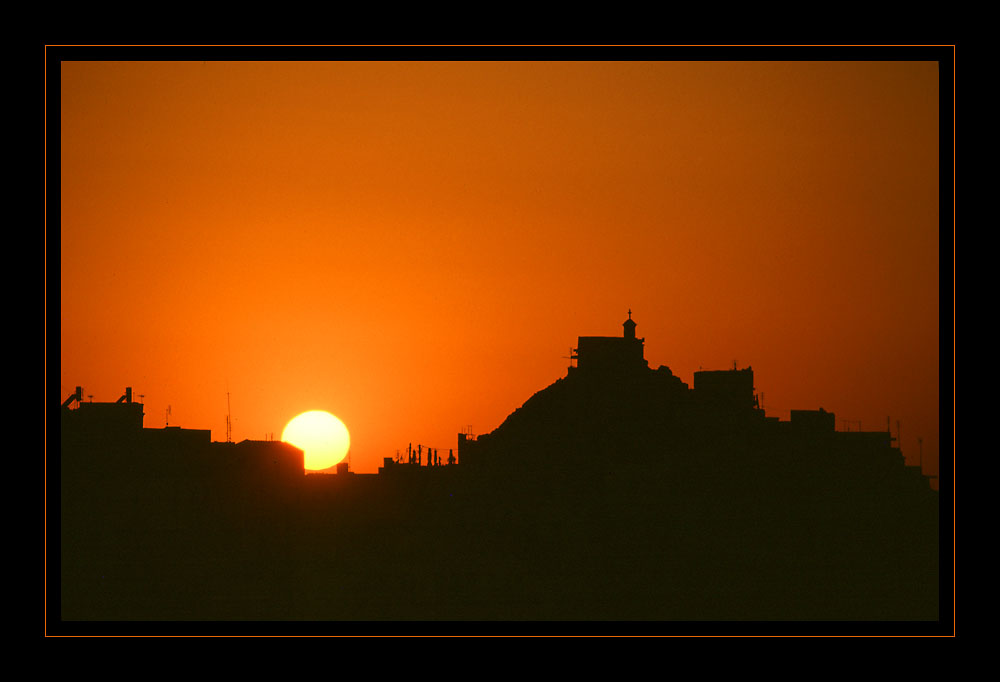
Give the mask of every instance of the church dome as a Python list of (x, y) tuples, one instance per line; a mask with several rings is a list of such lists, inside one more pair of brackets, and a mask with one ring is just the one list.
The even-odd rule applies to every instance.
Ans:
[(630, 308), (628, 312), (629, 318), (623, 323), (624, 331), (624, 336), (628, 338), (635, 338), (635, 329), (637, 325), (631, 318), (631, 312)]

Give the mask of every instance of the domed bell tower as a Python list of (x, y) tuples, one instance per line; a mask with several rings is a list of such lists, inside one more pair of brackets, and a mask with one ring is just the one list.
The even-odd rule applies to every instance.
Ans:
[(624, 338), (628, 339), (635, 340), (636, 336), (635, 332), (637, 324), (631, 319), (631, 311), (629, 308), (628, 313), (628, 319), (623, 323), (624, 331)]

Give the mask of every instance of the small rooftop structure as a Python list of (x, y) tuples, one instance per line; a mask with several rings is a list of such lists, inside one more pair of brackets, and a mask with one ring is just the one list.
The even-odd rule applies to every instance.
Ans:
[(578, 336), (578, 344), (571, 357), (577, 361), (576, 369), (586, 373), (625, 373), (649, 368), (644, 356), (644, 338), (637, 338), (635, 332), (637, 324), (631, 317), (631, 310), (628, 310), (628, 318), (623, 324), (623, 337)]
[[(77, 386), (74, 392), (62, 403), (63, 424), (81, 430), (112, 434), (137, 433), (143, 429), (143, 404), (132, 401), (132, 387), (127, 387), (124, 394), (115, 402), (83, 402), (83, 387)], [(70, 409), (75, 402), (77, 409)]]
[(752, 367), (740, 369), (735, 368), (731, 370), (704, 370), (695, 372), (693, 386), (696, 396), (701, 402), (720, 407), (735, 409), (749, 409), (756, 406), (756, 401), (754, 393), (754, 377)]

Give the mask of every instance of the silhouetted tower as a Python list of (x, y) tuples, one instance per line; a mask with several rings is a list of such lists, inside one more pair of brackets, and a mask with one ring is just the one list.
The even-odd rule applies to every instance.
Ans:
[(624, 338), (631, 339), (635, 340), (636, 336), (635, 332), (637, 325), (631, 318), (631, 308), (628, 311), (628, 319), (623, 323), (624, 331)]

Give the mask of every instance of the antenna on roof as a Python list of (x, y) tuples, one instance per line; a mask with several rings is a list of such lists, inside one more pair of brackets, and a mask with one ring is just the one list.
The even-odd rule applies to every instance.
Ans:
[(850, 420), (845, 418), (841, 420), (844, 424), (847, 432), (851, 431), (851, 424), (857, 424), (857, 429), (859, 433), (862, 429), (860, 420)]
[(166, 409), (165, 424), (165, 426), (169, 426), (169, 417), (171, 413), (171, 407), (169, 404)]
[(227, 405), (226, 428), (226, 443), (232, 443), (231, 424), (231, 413), (230, 394), (227, 390)]

